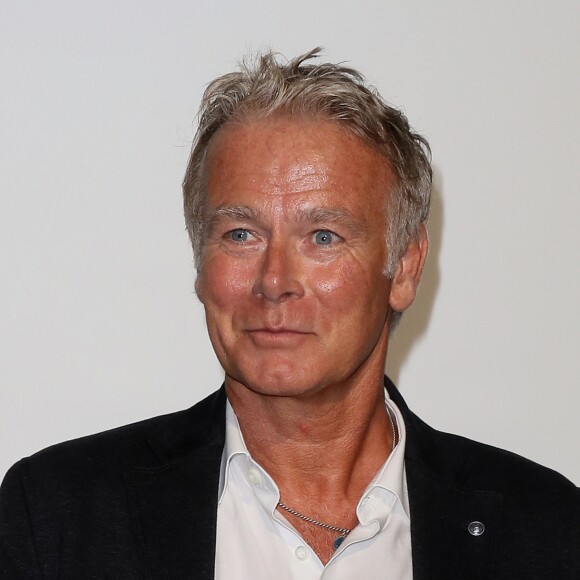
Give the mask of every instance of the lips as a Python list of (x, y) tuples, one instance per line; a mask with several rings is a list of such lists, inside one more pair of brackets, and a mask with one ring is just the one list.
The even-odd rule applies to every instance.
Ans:
[(290, 333), (301, 334), (309, 334), (309, 333), (298, 329), (283, 327), (259, 327), (261, 328), (250, 329), (247, 331), (252, 333), (256, 332), (260, 332), (276, 334)]
[(247, 332), (254, 342), (260, 345), (278, 345), (289, 344), (300, 341), (311, 333), (292, 328), (282, 327), (259, 327), (261, 328), (250, 329)]

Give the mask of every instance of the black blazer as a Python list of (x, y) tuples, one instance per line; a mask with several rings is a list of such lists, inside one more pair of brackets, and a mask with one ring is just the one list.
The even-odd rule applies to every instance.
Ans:
[[(223, 388), (190, 409), (55, 446), (17, 463), (7, 474), (0, 491), (0, 580), (126, 580), (213, 579), (214, 571), (218, 482), (225, 429), (225, 392)], [(411, 517), (413, 575), (416, 580), (580, 580), (580, 492), (571, 482), (554, 472), (508, 452), (433, 430), (410, 411), (396, 389), (387, 379), (389, 393), (402, 412), (407, 430), (406, 469)], [(479, 521), (486, 527), (482, 535), (471, 535), (468, 524)]]

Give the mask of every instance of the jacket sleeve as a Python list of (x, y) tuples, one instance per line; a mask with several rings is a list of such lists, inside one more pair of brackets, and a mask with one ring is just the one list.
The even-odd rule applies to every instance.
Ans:
[(0, 580), (41, 580), (42, 576), (37, 555), (27, 504), (22, 472), (22, 462), (19, 462), (8, 471), (0, 488)]

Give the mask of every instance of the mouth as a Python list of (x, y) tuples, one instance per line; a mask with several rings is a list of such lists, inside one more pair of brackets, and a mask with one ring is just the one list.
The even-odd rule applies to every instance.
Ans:
[(259, 328), (251, 329), (247, 330), (248, 335), (258, 344), (285, 344), (300, 341), (311, 333), (292, 328), (282, 327), (271, 328), (273, 327), (261, 327)]
[(258, 335), (264, 334), (265, 335), (279, 336), (289, 335), (305, 335), (310, 333), (295, 329), (282, 327), (283, 328), (269, 328), (266, 327), (262, 328), (251, 329), (247, 331), (247, 332), (253, 335), (255, 334)]

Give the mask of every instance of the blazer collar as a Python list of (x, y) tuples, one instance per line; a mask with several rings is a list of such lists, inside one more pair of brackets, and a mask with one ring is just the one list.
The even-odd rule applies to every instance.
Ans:
[[(411, 517), (411, 537), (413, 560), (413, 576), (415, 580), (430, 580), (434, 578), (469, 578), (473, 580), (482, 580), (493, 577), (493, 554), (500, 528), (500, 518), (503, 498), (500, 494), (489, 490), (473, 475), (478, 459), (473, 447), (465, 445), (465, 440), (436, 431), (430, 427), (410, 411), (401, 395), (392, 382), (385, 376), (385, 386), (404, 417), (407, 434), (405, 462)], [(474, 535), (469, 531), (471, 522), (482, 522), (486, 530), (480, 535)]]
[(197, 580), (214, 580), (217, 515), (217, 497), (221, 458), (225, 435), (225, 390), (223, 386), (220, 390), (189, 410), (177, 414), (168, 421), (160, 421), (148, 438), (149, 444), (160, 462), (159, 466), (130, 469), (124, 474), (137, 540), (141, 550), (144, 577), (150, 580), (166, 580), (178, 578), (189, 578)]

